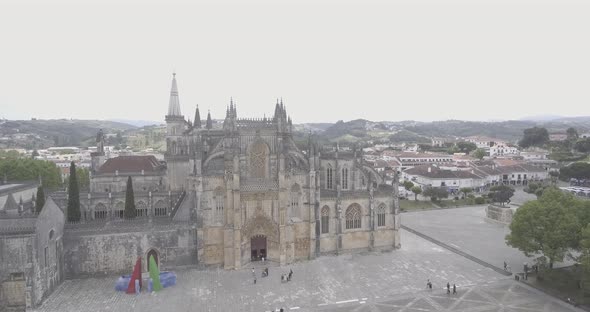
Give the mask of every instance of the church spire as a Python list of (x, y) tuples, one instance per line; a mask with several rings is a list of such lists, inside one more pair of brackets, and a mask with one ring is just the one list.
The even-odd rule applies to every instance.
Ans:
[(210, 113), (210, 111), (209, 111), (207, 116), (206, 127), (207, 129), (211, 129), (212, 127), (212, 121)]
[(199, 110), (198, 106), (198, 104), (195, 112), (194, 123), (194, 127), (197, 128), (201, 128), (201, 119)]
[(182, 116), (181, 113), (180, 109), (178, 91), (176, 79), (175, 77), (176, 73), (173, 73), (172, 85), (171, 87), (169, 104), (168, 111), (168, 116)]

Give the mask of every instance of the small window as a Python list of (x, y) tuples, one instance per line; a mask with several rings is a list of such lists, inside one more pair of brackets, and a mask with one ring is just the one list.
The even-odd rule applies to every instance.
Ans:
[(324, 234), (329, 233), (329, 208), (328, 206), (324, 206), (321, 211), (321, 233)]
[(52, 240), (54, 235), (54, 230), (52, 230), (54, 229), (50, 230), (49, 235), (49, 240)]
[(377, 212), (377, 226), (380, 227), (385, 226), (385, 207), (384, 205), (380, 205)]

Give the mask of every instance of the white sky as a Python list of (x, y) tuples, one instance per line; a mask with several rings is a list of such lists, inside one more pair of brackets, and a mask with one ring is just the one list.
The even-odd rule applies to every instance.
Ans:
[(223, 118), (231, 96), (237, 103), (239, 117), (272, 116), (276, 97), (282, 97), (295, 123), (345, 120), (364, 118), (372, 120), (515, 119), (526, 116), (551, 114), (567, 116), (590, 115), (590, 6), (587, 1), (504, 1), (394, 1), (263, 1), (242, 5), (235, 1), (213, 1), (197, 4), (150, 1), (99, 1), (100, 5), (75, 5), (73, 1), (46, 6), (29, 1), (8, 1), (0, 2), (0, 117), (11, 119), (48, 118), (72, 118), (95, 119), (118, 118), (162, 121), (167, 110), (171, 73), (176, 70), (182, 112), (192, 120), (197, 103), (204, 118), (209, 108), (214, 118)]

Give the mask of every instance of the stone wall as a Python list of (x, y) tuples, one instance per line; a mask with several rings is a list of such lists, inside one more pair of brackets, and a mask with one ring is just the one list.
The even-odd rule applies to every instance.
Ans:
[[(18, 275), (23, 274), (25, 279), (25, 286), (30, 288), (34, 280), (33, 267), (34, 255), (33, 253), (34, 235), (30, 234), (21, 234), (17, 235), (0, 235), (0, 307), (7, 306), (7, 302), (15, 302), (20, 300), (16, 297), (21, 296), (20, 292), (16, 294), (8, 289), (11, 285), (8, 284), (11, 279), (11, 275)], [(22, 291), (22, 299), (25, 300), (25, 293)], [(32, 298), (29, 292), (29, 306)]]
[(189, 225), (181, 225), (172, 223), (167, 226), (146, 225), (143, 229), (129, 228), (93, 231), (81, 229), (66, 229), (64, 243), (65, 273), (68, 278), (87, 275), (122, 273), (131, 273), (137, 257), (142, 256), (143, 270), (147, 270), (146, 261), (149, 250), (155, 250), (158, 256), (160, 269), (166, 269), (181, 265), (192, 265), (197, 264), (197, 257), (196, 230)]
[(502, 223), (509, 224), (512, 222), (513, 213), (512, 208), (508, 207), (501, 207), (493, 205), (489, 205), (486, 209), (486, 217), (491, 219)]

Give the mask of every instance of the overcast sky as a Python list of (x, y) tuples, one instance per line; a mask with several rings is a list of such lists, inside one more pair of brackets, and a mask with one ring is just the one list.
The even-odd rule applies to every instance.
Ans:
[(231, 96), (237, 104), (239, 117), (272, 116), (276, 97), (282, 97), (295, 123), (346, 120), (361, 118), (373, 120), (426, 120), (460, 119), (479, 120), (514, 119), (532, 115), (590, 115), (590, 6), (582, 1), (502, 1), (277, 1), (259, 1), (243, 6), (231, 1), (213, 1), (190, 5), (178, 2), (113, 1), (109, 0), (97, 5), (77, 5), (65, 2), (48, 6), (29, 1), (3, 1), (0, 7), (0, 116), (8, 119), (55, 118), (105, 119), (116, 118), (163, 121), (167, 109), (172, 72), (176, 71), (182, 112), (192, 120), (197, 103), (204, 117), (209, 108), (214, 118), (223, 118)]

